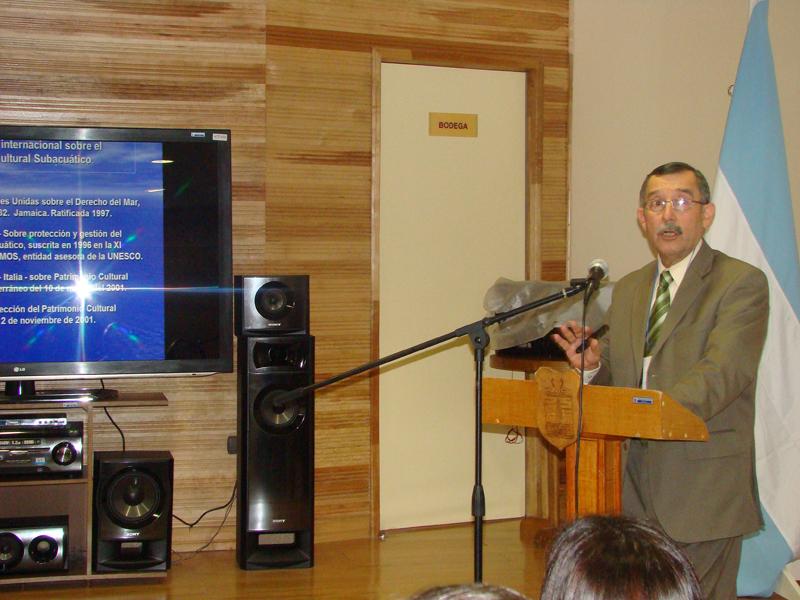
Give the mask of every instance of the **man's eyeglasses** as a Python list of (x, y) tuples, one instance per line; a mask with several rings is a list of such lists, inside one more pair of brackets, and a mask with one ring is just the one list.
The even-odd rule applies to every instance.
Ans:
[(645, 207), (652, 213), (662, 213), (668, 204), (670, 204), (675, 212), (684, 213), (688, 211), (693, 204), (697, 204), (704, 205), (709, 203), (707, 202), (696, 201), (685, 197), (680, 197), (673, 199), (664, 199), (658, 198), (649, 200), (645, 203)]

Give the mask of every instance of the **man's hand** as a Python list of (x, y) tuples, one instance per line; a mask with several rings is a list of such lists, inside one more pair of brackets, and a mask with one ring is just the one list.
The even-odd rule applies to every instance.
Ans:
[(577, 350), (586, 339), (587, 343), (583, 352), (584, 368), (588, 371), (598, 368), (600, 364), (600, 359), (601, 353), (600, 342), (595, 338), (590, 338), (593, 331), (589, 326), (583, 330), (576, 321), (569, 321), (558, 327), (559, 333), (552, 334), (552, 339), (564, 350), (566, 356), (572, 367), (580, 370), (581, 364), (581, 353)]

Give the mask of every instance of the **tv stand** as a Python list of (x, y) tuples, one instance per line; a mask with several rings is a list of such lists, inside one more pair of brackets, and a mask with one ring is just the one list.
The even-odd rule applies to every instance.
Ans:
[[(96, 412), (105, 408), (133, 408), (167, 406), (167, 399), (162, 393), (122, 393), (110, 400), (85, 399), (88, 391), (67, 390), (67, 395), (59, 395), (59, 391), (48, 391), (33, 400), (17, 397), (10, 402), (0, 402), (0, 417), (15, 417), (23, 412), (27, 415), (44, 415), (49, 412), (64, 413), (70, 421), (81, 421), (83, 425), (82, 469), (80, 476), (60, 477), (31, 475), (27, 476), (0, 476), (0, 523), (12, 524), (21, 520), (46, 522), (51, 519), (67, 517), (68, 526), (68, 569), (18, 574), (13, 572), (0, 573), (0, 596), (6, 586), (24, 586), (28, 584), (59, 584), (63, 585), (99, 581), (158, 579), (166, 578), (167, 572), (136, 571), (113, 573), (95, 573), (92, 568), (92, 553), (94, 485), (93, 435)], [(49, 394), (54, 399), (45, 399)]]
[(119, 395), (115, 389), (95, 388), (51, 389), (39, 391), (35, 390), (35, 381), (25, 381), (7, 381), (5, 385), (5, 394), (0, 395), (0, 407), (10, 404), (47, 402), (62, 403), (74, 403), (87, 402), (110, 401), (117, 399)]

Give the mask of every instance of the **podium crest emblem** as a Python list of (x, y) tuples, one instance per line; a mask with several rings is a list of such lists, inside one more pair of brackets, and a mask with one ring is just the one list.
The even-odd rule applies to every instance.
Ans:
[(580, 382), (578, 374), (574, 370), (562, 371), (547, 367), (541, 367), (536, 372), (536, 380), (539, 392), (539, 401), (536, 406), (536, 418), (541, 435), (550, 443), (561, 451), (568, 446), (576, 442), (578, 431), (578, 390)]

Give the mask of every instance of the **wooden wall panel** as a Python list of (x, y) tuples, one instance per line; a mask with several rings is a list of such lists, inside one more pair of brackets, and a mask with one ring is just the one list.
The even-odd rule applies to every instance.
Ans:
[[(233, 261), (236, 274), (307, 273), (311, 275), (312, 331), (317, 340), (317, 381), (371, 359), (377, 343), (373, 262), (372, 131), (373, 51), (390, 60), (427, 64), (521, 70), (544, 68), (544, 98), (541, 131), (545, 152), (540, 183), (541, 255), (530, 257), (544, 277), (561, 278), (565, 276), (568, 130), (570, 66), (568, 51), (569, 0), (413, 0), (393, 3), (380, 0), (178, 0), (74, 1), (12, 0), (0, 3), (0, 122), (109, 126), (191, 127), (231, 128), (233, 144)], [(113, 416), (127, 433), (128, 448), (169, 448), (176, 457), (175, 513), (188, 521), (229, 499), (235, 477), (235, 458), (225, 452), (225, 440), (236, 428), (236, 385), (233, 373), (206, 378), (146, 379), (112, 383), (122, 390), (164, 391), (170, 404), (164, 408), (111, 410)], [(317, 540), (367, 537), (377, 524), (377, 462), (374, 458), (377, 411), (367, 375), (318, 392), (316, 446)], [(196, 549), (213, 536), (225, 514), (214, 512), (193, 530), (176, 524), (174, 538), (176, 550)], [(120, 443), (117, 432), (100, 413), (96, 448), (117, 449)], [(210, 548), (233, 548), (233, 512)]]
[[(311, 329), (316, 338), (316, 379), (323, 379), (370, 360), (371, 312), (371, 240), (370, 179), (371, 153), (370, 54), (268, 45), (267, 60), (267, 254), (269, 271), (280, 273), (303, 272), (311, 276)], [(316, 534), (318, 540), (366, 537), (370, 529), (370, 445), (370, 411), (368, 387), (363, 377), (316, 393)]]
[[(134, 0), (120, 2), (19, 0), (0, 3), (0, 123), (159, 127), (215, 127), (232, 129), (234, 256), (235, 272), (264, 270), (265, 188), (265, 9), (262, 2), (201, 0), (156, 1)], [(226, 438), (236, 432), (236, 385), (233, 373), (203, 378), (162, 378), (151, 380), (108, 380), (105, 385), (121, 389), (163, 391), (169, 399), (167, 408), (111, 409), (111, 414), (126, 434), (128, 449), (170, 449), (175, 457), (175, 514), (191, 522), (207, 509), (224, 504), (230, 498), (236, 476), (235, 457), (226, 453)], [(174, 545), (177, 550), (197, 549), (212, 537), (225, 513), (216, 511), (191, 530), (175, 522)], [(120, 436), (101, 412), (95, 416), (99, 424), (95, 449), (121, 449)], [(233, 548), (234, 521), (232, 513), (211, 548)]]
[(282, 0), (267, 4), (269, 26), (293, 27), (314, 31), (330, 30), (349, 34), (364, 33), (408, 38), (412, 46), (432, 40), (449, 40), (461, 45), (487, 43), (516, 47), (538, 47), (567, 52), (569, 11), (567, 2), (546, 0), (493, 0), (475, 1), (453, 0), (407, 0), (403, 2), (384, 2), (380, 0), (333, 0), (311, 3), (304, 0)]

